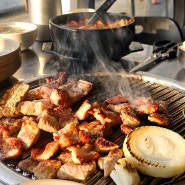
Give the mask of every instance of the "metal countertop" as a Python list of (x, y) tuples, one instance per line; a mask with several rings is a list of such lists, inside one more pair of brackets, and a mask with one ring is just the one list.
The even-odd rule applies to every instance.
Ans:
[[(18, 81), (26, 80), (30, 80), (39, 76), (46, 75), (54, 75), (58, 72), (60, 71), (64, 71), (68, 70), (69, 66), (69, 65), (68, 61), (64, 61), (57, 57), (53, 54), (45, 52), (43, 52), (41, 48), (42, 48), (43, 42), (40, 42), (36, 41), (31, 47), (30, 49), (26, 50), (21, 53), (22, 60), (22, 64), (21, 68), (12, 76), (16, 79), (13, 80), (20, 80)], [(166, 60), (163, 61), (159, 64), (154, 67), (150, 70), (148, 70), (148, 72), (156, 75), (159, 75), (177, 80), (178, 81), (185, 82), (185, 69), (183, 69), (181, 65), (177, 60), (175, 57), (174, 59)], [(112, 62), (108, 64), (109, 66), (113, 65), (116, 66), (117, 64), (117, 71), (119, 68), (119, 73), (121, 70), (125, 71), (130, 70), (132, 67), (141, 62), (152, 54), (152, 46), (146, 45), (142, 45), (144, 49), (143, 51), (136, 52), (129, 54), (121, 59), (119, 62)], [(74, 73), (77, 73), (78, 70), (76, 68), (80, 68), (80, 64), (78, 63), (77, 62), (76, 66), (71, 66), (75, 68)], [(92, 67), (89, 63), (89, 68), (93, 68)], [(121, 69), (120, 67), (121, 64)]]

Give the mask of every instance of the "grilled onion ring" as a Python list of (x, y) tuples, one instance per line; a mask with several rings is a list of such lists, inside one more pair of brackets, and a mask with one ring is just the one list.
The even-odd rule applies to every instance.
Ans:
[(125, 156), (136, 168), (136, 169), (144, 174), (155, 177), (168, 178), (180, 175), (185, 171), (185, 139), (177, 133), (171, 130), (164, 128), (156, 126), (143, 126), (136, 129), (129, 134), (126, 138), (123, 144), (123, 151)]

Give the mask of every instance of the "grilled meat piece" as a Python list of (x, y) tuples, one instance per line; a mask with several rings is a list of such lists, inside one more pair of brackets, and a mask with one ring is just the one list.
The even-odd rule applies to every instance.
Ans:
[(166, 101), (158, 100), (154, 100), (154, 103), (158, 105), (158, 109), (157, 112), (161, 114), (165, 114), (168, 115), (169, 114), (168, 107), (168, 102)]
[(37, 89), (30, 90), (26, 96), (25, 95), (24, 101), (30, 101), (42, 99), (44, 98), (42, 97), (40, 92), (40, 88), (35, 88)]
[(72, 123), (68, 124), (63, 128), (58, 131), (59, 132), (53, 133), (54, 139), (54, 140), (58, 140), (59, 142), (59, 144), (62, 149), (64, 149), (72, 145), (74, 145), (79, 143), (79, 132), (77, 128), (75, 123)]
[(26, 171), (33, 173), (35, 170), (35, 168), (38, 164), (40, 162), (35, 159), (31, 157), (30, 157), (28, 158), (27, 158), (23, 160), (21, 160), (18, 164), (18, 166), (21, 170)]
[(126, 135), (128, 135), (132, 130), (133, 132), (133, 128), (131, 126), (122, 124), (120, 127), (122, 133)]
[(1, 134), (0, 136), (0, 158), (1, 160), (8, 159), (12, 159), (16, 158), (20, 156), (22, 151), (22, 143), (18, 138), (14, 137), (5, 137), (3, 138)]
[(24, 99), (24, 98), (27, 94), (29, 90), (29, 86), (28, 84), (20, 83), (15, 85), (6, 92), (3, 96), (0, 101), (0, 118), (5, 117), (14, 117), (19, 115), (19, 112), (17, 110), (17, 104)]
[(172, 119), (172, 117), (171, 116), (157, 113), (153, 113), (148, 116), (148, 120), (151, 122), (153, 122), (161, 126), (167, 126), (170, 122)]
[(61, 72), (59, 75), (58, 79), (48, 78), (44, 79), (46, 80), (46, 84), (41, 86), (39, 89), (39, 92), (42, 98), (45, 99), (50, 99), (50, 96), (53, 89), (58, 89), (66, 80), (66, 76), (65, 72)]
[(99, 137), (104, 137), (109, 136), (112, 132), (112, 130), (110, 126), (108, 125), (102, 125), (99, 120), (95, 120), (90, 122), (84, 121), (80, 124), (78, 125), (78, 129), (81, 131), (85, 131), (89, 136), (92, 140), (92, 141)]
[(57, 117), (52, 115), (51, 114), (49, 110), (44, 110), (38, 117), (38, 126), (40, 129), (50, 133), (53, 133), (58, 131), (60, 127), (60, 125)]
[[(47, 160), (51, 158), (58, 150), (59, 149), (59, 145), (58, 141), (52, 141), (48, 143), (45, 145), (45, 146), (44, 150), (40, 149), (36, 155), (35, 158), (36, 159), (40, 161), (41, 160)], [(33, 153), (32, 156), (33, 158)]]
[(94, 102), (93, 106), (95, 106), (94, 108), (89, 111), (89, 113), (93, 115), (95, 118), (95, 119), (100, 121), (101, 123), (102, 124), (108, 126), (113, 127), (117, 125), (120, 125), (122, 122), (121, 118), (119, 113), (111, 111), (106, 108), (101, 104), (98, 104), (98, 107), (96, 103), (96, 106)]
[(116, 144), (112, 142), (105, 139), (106, 138), (99, 137), (98, 139), (97, 137), (97, 141), (96, 139), (94, 146), (95, 144), (95, 150), (99, 153), (107, 153), (112, 150), (119, 148), (120, 147)]
[(136, 97), (132, 103), (132, 105), (136, 111), (137, 111), (139, 115), (144, 115), (153, 113), (157, 111), (158, 109), (158, 104), (156, 104), (152, 98), (148, 97)]
[(69, 107), (61, 107), (59, 106), (54, 108), (50, 110), (49, 109), (49, 113), (53, 116), (57, 117), (59, 124), (59, 129), (63, 128), (68, 124), (73, 122), (73, 123), (77, 124), (79, 123), (77, 118), (75, 117), (73, 112), (71, 108)]
[(51, 101), (47, 99), (39, 99), (41, 100), (25, 101), (24, 101), (18, 104), (18, 108), (19, 112), (20, 112), (24, 115), (35, 116), (39, 116), (43, 111), (49, 109), (47, 108), (52, 108), (53, 105), (49, 102)]
[(51, 102), (58, 106), (59, 105), (63, 107), (69, 107), (73, 105), (84, 97), (89, 93), (92, 88), (92, 84), (89, 82), (83, 80), (79, 80), (77, 81), (73, 81), (61, 86), (57, 89), (53, 89), (51, 93), (50, 98)]
[(39, 179), (52, 179), (57, 177), (57, 173), (61, 166), (61, 162), (57, 160), (41, 160), (38, 165), (34, 168), (33, 173), (34, 171), (34, 176)]
[(80, 164), (68, 163), (65, 164), (61, 166), (59, 170), (58, 169), (57, 177), (60, 179), (77, 180), (85, 180), (89, 175), (93, 174), (96, 170), (96, 163), (97, 162), (93, 161), (92, 162)]
[(131, 112), (135, 111), (134, 110), (130, 103), (122, 103), (120, 104), (115, 104), (117, 105), (112, 104), (108, 104), (107, 107), (109, 110), (120, 113), (122, 111)]
[(122, 121), (124, 125), (127, 125), (132, 127), (136, 127), (140, 125), (140, 120), (136, 114), (132, 111), (129, 111), (121, 110), (120, 115)]
[(85, 144), (84, 146), (80, 147), (79, 145), (73, 146), (68, 147), (67, 150), (69, 150), (71, 153), (73, 162), (76, 164), (80, 164), (85, 163), (96, 160), (99, 156), (99, 154), (95, 151), (93, 151), (93, 146), (89, 144)]
[(115, 150), (111, 150), (108, 154), (107, 156), (102, 157), (98, 158), (98, 163), (97, 161), (98, 167), (102, 170), (104, 170), (104, 176), (105, 178), (109, 176), (111, 172), (114, 168), (115, 163), (119, 160), (118, 159), (122, 158), (123, 157), (123, 153), (122, 149), (113, 149)]
[(57, 156), (58, 160), (60, 160), (62, 164), (69, 163), (73, 163), (71, 152), (66, 150), (66, 151), (61, 152), (61, 153), (58, 157)]
[(91, 108), (92, 106), (90, 102), (86, 99), (81, 105), (77, 111), (76, 111), (75, 115), (78, 119), (79, 120), (84, 120), (88, 118), (89, 114), (89, 112), (88, 112)]
[(22, 124), (21, 129), (18, 134), (17, 137), (17, 138), (21, 140), (23, 145), (23, 148), (26, 149), (30, 148), (34, 144), (36, 143), (40, 135), (40, 130), (37, 123), (35, 122), (34, 118), (30, 118), (25, 120), (24, 120)]
[(113, 104), (116, 105), (114, 104), (119, 104), (128, 102), (128, 99), (122, 95), (121, 94), (117, 94), (119, 95), (116, 95), (112, 97), (105, 100), (104, 103), (109, 104)]
[(11, 136), (20, 130), (22, 123), (22, 119), (10, 118), (3, 118), (1, 119), (0, 120), (0, 135), (3, 135), (3, 137), (7, 137)]

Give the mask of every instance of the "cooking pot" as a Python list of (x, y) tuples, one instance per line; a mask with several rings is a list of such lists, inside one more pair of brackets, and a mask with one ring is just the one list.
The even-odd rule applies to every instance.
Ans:
[[(62, 15), (53, 18), (49, 21), (50, 31), (52, 42), (52, 47), (51, 52), (52, 52), (58, 55), (79, 60), (85, 60), (100, 59), (105, 60), (106, 58), (116, 60), (129, 53), (129, 46), (133, 40), (134, 32), (134, 20), (129, 24), (121, 27), (108, 29), (85, 29), (71, 28), (64, 25), (71, 21), (75, 21), (80, 22), (78, 21), (83, 20), (86, 18), (90, 18), (93, 14), (93, 12), (81, 12), (79, 13), (74, 13)], [(126, 19), (130, 19), (132, 18), (123, 14), (111, 13), (107, 13), (101, 17), (102, 20), (107, 21), (109, 20), (114, 21), (122, 19), (122, 18)]]

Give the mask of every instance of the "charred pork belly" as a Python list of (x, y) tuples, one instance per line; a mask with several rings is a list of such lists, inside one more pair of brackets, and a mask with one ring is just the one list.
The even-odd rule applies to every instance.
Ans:
[(78, 119), (79, 120), (84, 120), (88, 118), (89, 114), (89, 112), (88, 112), (91, 108), (92, 106), (90, 102), (86, 99), (81, 105), (77, 111), (76, 111), (75, 115)]
[(96, 160), (99, 156), (99, 154), (95, 151), (93, 151), (93, 146), (89, 144), (85, 144), (84, 146), (80, 147), (79, 145), (73, 146), (68, 147), (67, 150), (71, 151), (72, 159), (75, 164), (81, 164)]
[(38, 126), (37, 122), (35, 122), (34, 118), (30, 118), (25, 120), (24, 120), (22, 124), (21, 129), (18, 134), (17, 137), (18, 139), (22, 141), (23, 147), (25, 149), (27, 149), (34, 145), (37, 141), (40, 135), (40, 130)]
[(0, 119), (0, 135), (3, 135), (3, 137), (7, 137), (11, 136), (17, 132), (21, 129), (22, 121), (22, 119), (12, 118), (4, 118)]
[(23, 115), (38, 116), (45, 110), (49, 109), (47, 108), (52, 108), (53, 106), (50, 101), (49, 99), (42, 99), (38, 100), (28, 101), (23, 101), (18, 104), (18, 108), (19, 112), (21, 112)]
[(71, 108), (72, 107), (61, 107), (59, 106), (54, 108), (50, 110), (49, 110), (51, 115), (52, 115), (58, 118), (59, 126), (60, 129), (65, 127), (68, 124), (73, 122), (73, 123), (77, 124), (79, 123), (78, 120), (74, 114), (74, 113)]
[(20, 156), (21, 155), (23, 146), (21, 140), (17, 139), (19, 138), (13, 137), (2, 137), (0, 134), (0, 158), (1, 160), (8, 159), (14, 159)]
[(163, 126), (167, 126), (170, 122), (172, 119), (172, 117), (168, 115), (156, 113), (153, 113), (149, 115), (148, 118), (149, 121), (157, 124)]
[(102, 123), (100, 124), (106, 125), (112, 127), (116, 126), (117, 125), (121, 125), (122, 121), (119, 113), (108, 110), (107, 108), (100, 103), (95, 102), (94, 104), (93, 102), (93, 108), (88, 112), (93, 115), (95, 119), (100, 121)]
[(65, 164), (61, 166), (59, 170), (58, 169), (57, 177), (60, 179), (77, 180), (85, 180), (89, 175), (93, 174), (96, 170), (96, 163), (97, 162), (93, 161), (92, 162), (80, 164), (68, 163)]
[(73, 81), (68, 83), (61, 86), (57, 89), (53, 89), (51, 93), (50, 98), (51, 102), (58, 106), (59, 105), (63, 107), (69, 107), (73, 105), (84, 97), (90, 92), (92, 88), (92, 84), (89, 82), (83, 80), (79, 80), (77, 81)]
[(60, 160), (62, 164), (69, 163), (73, 163), (71, 152), (67, 150), (63, 151), (62, 151), (57, 158), (59, 159), (57, 160)]
[(132, 127), (136, 127), (140, 125), (140, 120), (138, 116), (133, 112), (135, 111), (129, 111), (121, 110), (120, 115), (122, 121), (124, 125), (127, 125)]
[(128, 102), (128, 99), (122, 95), (121, 94), (117, 94), (119, 95), (116, 95), (105, 100), (104, 103), (109, 104), (119, 104)]
[(38, 165), (39, 161), (34, 158), (30, 157), (28, 158), (27, 158), (23, 160), (21, 160), (18, 164), (18, 166), (21, 170), (33, 173), (34, 172), (37, 165)]
[(158, 104), (156, 103), (155, 102), (152, 98), (148, 97), (136, 97), (132, 103), (132, 105), (136, 111), (137, 111), (139, 115), (145, 115), (150, 114), (157, 111), (158, 109)]
[(107, 107), (109, 110), (120, 113), (121, 111), (122, 110), (128, 112), (133, 112), (134, 109), (133, 108), (130, 103), (123, 103), (119, 104), (108, 104)]
[(19, 112), (17, 110), (17, 104), (24, 99), (24, 98), (27, 94), (29, 90), (29, 86), (28, 84), (20, 83), (15, 85), (6, 92), (3, 96), (0, 101), (0, 118), (5, 117), (15, 117), (19, 115)]
[(72, 123), (68, 124), (63, 128), (58, 131), (59, 132), (53, 133), (54, 139), (54, 140), (59, 141), (59, 144), (62, 149), (64, 149), (72, 145), (78, 144), (79, 142), (79, 132), (75, 123)]
[(133, 132), (133, 128), (131, 126), (122, 124), (120, 127), (122, 133), (126, 135), (128, 135), (132, 130)]
[(105, 178), (109, 176), (111, 172), (114, 168), (115, 163), (119, 160), (118, 159), (122, 158), (123, 156), (123, 151), (120, 149), (113, 149), (115, 150), (111, 150), (108, 154), (107, 156), (102, 157), (98, 158), (98, 163), (97, 161), (98, 167), (102, 170), (104, 170), (104, 176)]
[(57, 160), (41, 160), (38, 164), (33, 170), (34, 176), (39, 179), (52, 179), (57, 177), (57, 173), (61, 166), (61, 162)]
[(112, 150), (119, 148), (120, 147), (116, 144), (104, 138), (100, 137), (101, 138), (97, 138), (97, 141), (96, 139), (94, 146), (95, 144), (95, 148), (98, 153), (107, 153)]
[(51, 114), (49, 109), (45, 110), (38, 116), (38, 126), (40, 129), (50, 133), (53, 133), (58, 131), (60, 127), (60, 125), (57, 117)]
[[(58, 150), (59, 149), (59, 145), (58, 141), (52, 141), (46, 144), (44, 149), (38, 149), (36, 153), (35, 151), (35, 156), (33, 156), (34, 151), (33, 153), (32, 151), (32, 157), (33, 157), (38, 160), (40, 161), (41, 160), (47, 160), (51, 158)], [(33, 148), (32, 150), (34, 150)]]

